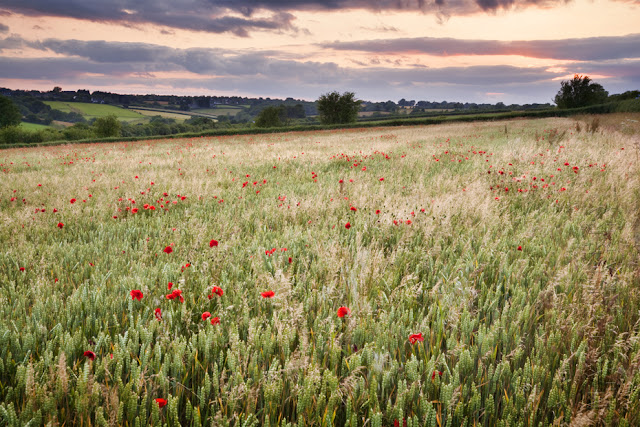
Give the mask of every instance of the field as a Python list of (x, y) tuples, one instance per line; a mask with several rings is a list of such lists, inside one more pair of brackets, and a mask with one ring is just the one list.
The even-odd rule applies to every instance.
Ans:
[(188, 113), (186, 114), (174, 113), (162, 111), (158, 111), (146, 110), (132, 108), (131, 111), (134, 111), (144, 116), (149, 116), (151, 117), (156, 116), (160, 116), (164, 118), (174, 119), (181, 122), (186, 120), (192, 117)]
[(40, 130), (47, 129), (50, 127), (45, 125), (40, 124), (25, 122), (21, 122), (20, 125), (21, 128), (28, 130), (36, 131)]
[(3, 187), (0, 194), (0, 425), (80, 425), (387, 426), (640, 425), (640, 204), (639, 133), (620, 130), (619, 122), (596, 126), (593, 117), (583, 117), (577, 131), (575, 119), (550, 119), (343, 130), (0, 150)]
[(231, 117), (235, 116), (239, 112), (243, 111), (243, 107), (227, 106), (220, 106), (222, 107), (203, 109), (195, 109), (192, 111), (199, 113), (209, 114), (214, 115), (228, 115)]
[(44, 101), (44, 103), (48, 105), (53, 109), (59, 110), (65, 112), (75, 112), (81, 114), (88, 120), (101, 117), (105, 117), (110, 115), (114, 115), (121, 121), (132, 123), (139, 123), (147, 122), (148, 118), (136, 111), (122, 108), (110, 105), (89, 103), (54, 101)]

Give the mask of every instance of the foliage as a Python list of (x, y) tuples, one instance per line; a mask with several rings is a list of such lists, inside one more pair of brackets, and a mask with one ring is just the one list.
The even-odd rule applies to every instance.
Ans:
[(339, 92), (336, 91), (322, 95), (317, 101), (318, 111), (321, 123), (326, 124), (341, 124), (355, 122), (361, 105), (362, 101), (356, 100), (354, 92), (346, 92), (341, 95)]
[(608, 93), (600, 84), (592, 82), (588, 76), (583, 76), (575, 74), (572, 80), (562, 81), (560, 89), (555, 98), (555, 102), (558, 108), (564, 109), (571, 108), (576, 108), (605, 103), (607, 101)]
[(31, 148), (4, 151), (0, 231), (0, 425), (51, 425), (394, 426), (444, 426), (569, 425), (587, 421), (595, 425), (640, 425), (640, 280), (637, 270), (640, 236), (637, 207), (640, 172), (631, 141), (605, 129), (595, 134), (569, 135), (574, 120), (552, 119), (282, 134)]
[(286, 109), (282, 106), (277, 107), (271, 106), (264, 109), (260, 112), (256, 118), (255, 123), (256, 126), (264, 128), (271, 127), (277, 127), (284, 126), (288, 120), (286, 116)]
[(10, 98), (0, 95), (0, 129), (12, 126), (16, 126), (20, 124), (22, 116), (18, 107), (14, 104)]
[(93, 123), (94, 133), (99, 137), (116, 137), (121, 135), (121, 130), (122, 126), (115, 115), (109, 115), (111, 116), (101, 117), (97, 118)]

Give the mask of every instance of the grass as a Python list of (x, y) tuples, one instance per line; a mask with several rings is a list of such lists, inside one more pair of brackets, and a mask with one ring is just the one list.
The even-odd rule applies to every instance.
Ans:
[(42, 130), (50, 128), (50, 126), (40, 124), (24, 122), (20, 122), (20, 127), (27, 130), (35, 131)]
[(65, 112), (75, 112), (83, 115), (88, 120), (95, 118), (104, 117), (111, 115), (115, 115), (121, 121), (129, 122), (148, 121), (148, 119), (143, 115), (136, 111), (122, 108), (110, 105), (89, 103), (54, 101), (43, 101), (52, 108), (58, 110)]
[(228, 115), (232, 117), (243, 110), (243, 107), (227, 106), (223, 106), (223, 107), (203, 109), (194, 109), (193, 111), (198, 113), (202, 113), (216, 115)]
[[(405, 419), (408, 426), (597, 424), (634, 426), (640, 424), (640, 308), (638, 256), (640, 246), (638, 136), (602, 126), (596, 133), (576, 132), (574, 119), (548, 119), (341, 130), (10, 149), (2, 151), (3, 189), (0, 198), (0, 299), (0, 417), (3, 425), (50, 424), (81, 425), (392, 425)], [(165, 297), (179, 288), (185, 301)], [(351, 314), (339, 319), (338, 308), (348, 307)], [(129, 296), (136, 289), (144, 294), (140, 301)], [(222, 297), (212, 293), (214, 285), (223, 289)], [(260, 296), (271, 289), (273, 299)]]
[(174, 113), (161, 111), (141, 110), (133, 108), (130, 111), (134, 111), (144, 116), (148, 116), (152, 117), (157, 115), (167, 118), (174, 119), (178, 121), (184, 121), (192, 117), (188, 113), (186, 114)]

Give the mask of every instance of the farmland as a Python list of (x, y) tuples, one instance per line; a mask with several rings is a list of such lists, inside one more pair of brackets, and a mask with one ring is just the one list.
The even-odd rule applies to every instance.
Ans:
[(52, 109), (56, 109), (64, 112), (68, 112), (72, 111), (83, 115), (88, 120), (100, 117), (105, 117), (111, 115), (117, 116), (118, 120), (131, 123), (145, 122), (149, 120), (143, 115), (136, 111), (126, 109), (110, 105), (75, 102), (51, 101), (45, 101), (45, 104), (49, 105)]
[(579, 122), (562, 118), (217, 137), (11, 149), (0, 151), (3, 186), (0, 195), (0, 301), (0, 418), (2, 425), (208, 425), (373, 426), (544, 425), (576, 422), (634, 426), (640, 424), (640, 244), (638, 136), (634, 121), (597, 127), (587, 115)]

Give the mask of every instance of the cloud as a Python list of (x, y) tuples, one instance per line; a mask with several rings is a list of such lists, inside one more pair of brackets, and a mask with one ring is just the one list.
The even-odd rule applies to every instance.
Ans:
[(115, 22), (127, 25), (149, 23), (167, 27), (217, 33), (231, 32), (239, 36), (246, 36), (253, 31), (298, 31), (293, 22), (295, 18), (292, 12), (309, 10), (334, 11), (355, 9), (379, 12), (390, 11), (410, 11), (435, 14), (439, 16), (447, 16), (530, 6), (545, 7), (565, 4), (565, 0), (296, 0), (158, 0), (142, 2), (138, 0), (120, 0), (116, 3), (107, 1), (65, 0), (3, 0), (3, 6), (6, 10), (32, 16), (45, 16), (68, 17), (97, 22)]
[(603, 60), (640, 57), (640, 34), (633, 34), (625, 36), (596, 37), (577, 39), (514, 41), (480, 40), (471, 40), (448, 38), (433, 38), (429, 37), (415, 38), (405, 38), (326, 43), (320, 46), (336, 50), (374, 53), (415, 54), (425, 54), (441, 56), (462, 55), (520, 55), (529, 57), (554, 59), (587, 61), (592, 60)]
[(116, 7), (112, 2), (102, 1), (64, 0), (5, 0), (3, 7), (11, 11), (31, 16), (45, 16), (66, 17), (98, 22), (112, 22), (130, 26), (149, 23), (167, 27), (214, 33), (230, 32), (238, 36), (245, 37), (252, 31), (260, 30), (275, 31), (298, 31), (293, 22), (295, 18), (292, 14), (282, 11), (276, 11), (267, 16), (255, 17), (251, 15), (242, 15), (237, 7), (230, 7), (235, 3), (223, 1), (212, 2), (193, 0), (156, 0), (148, 2), (141, 2), (137, 0), (121, 0)]
[(8, 33), (9, 29), (9, 27), (8, 26), (1, 23), (0, 24), (0, 33)]

